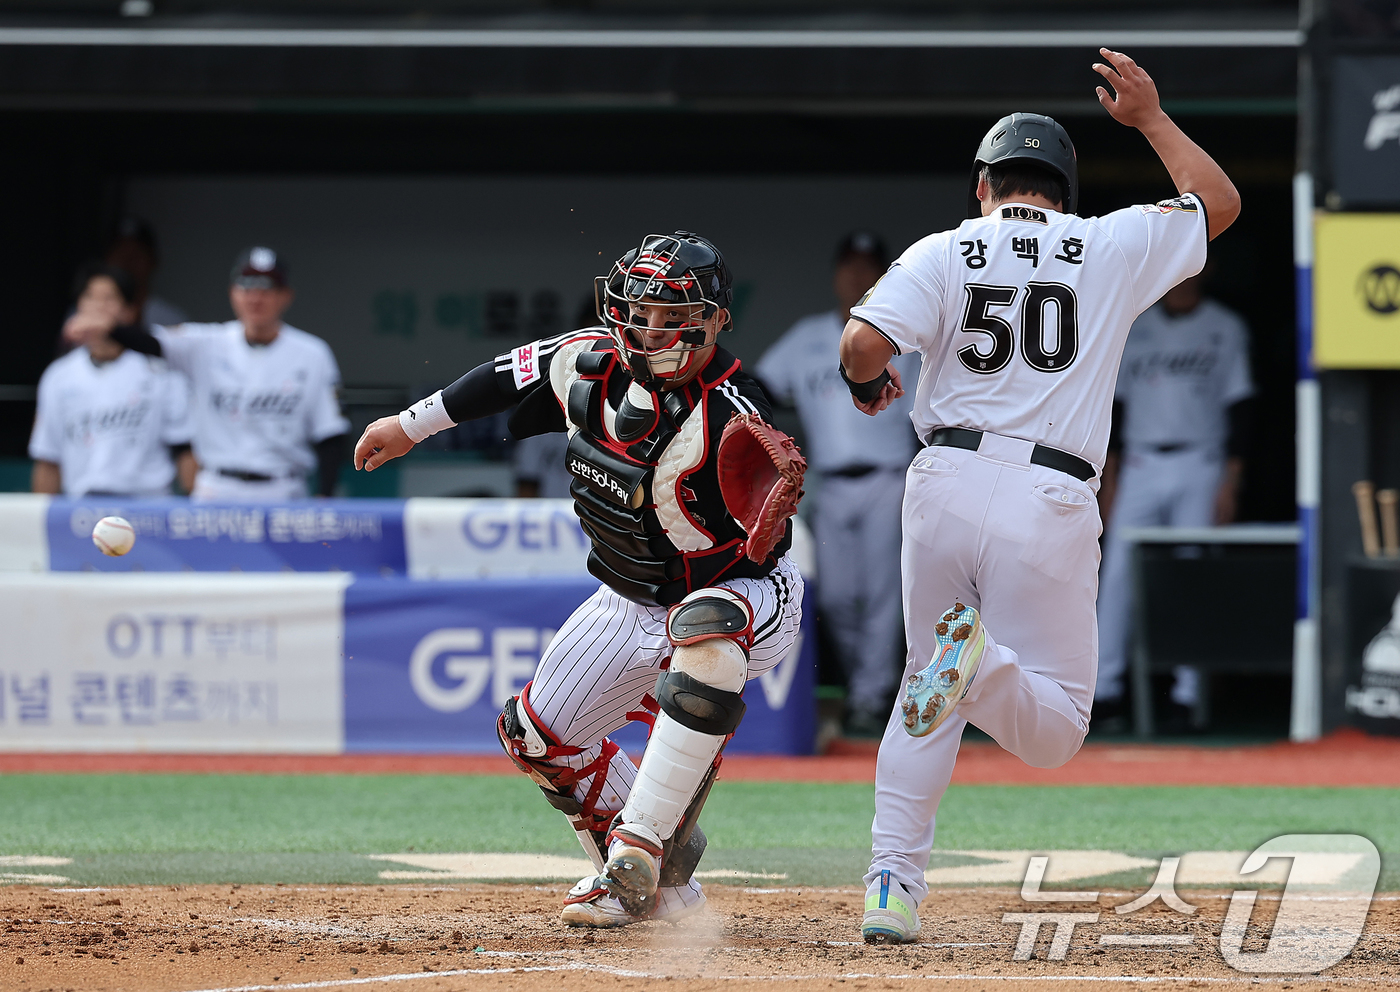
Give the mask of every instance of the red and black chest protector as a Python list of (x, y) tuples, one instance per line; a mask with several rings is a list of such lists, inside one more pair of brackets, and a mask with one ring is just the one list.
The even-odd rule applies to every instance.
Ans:
[[(705, 424), (699, 442), (707, 446), (701, 459), (677, 484), (682, 511), (713, 543), (703, 550), (682, 550), (673, 543), (657, 515), (655, 486), (658, 462), (692, 416), (726, 420), (733, 408), (722, 396), (708, 395), (738, 370), (738, 361), (720, 352), (695, 379), (678, 389), (651, 393), (647, 404), (634, 403), (628, 389), (635, 384), (608, 341), (578, 355), (574, 365), (579, 376), (562, 400), (568, 420), (579, 428), (569, 440), (567, 460), (576, 512), (593, 545), (588, 562), (589, 572), (623, 596), (640, 603), (671, 606), (690, 592), (725, 579), (768, 575), (776, 563), (776, 556), (757, 564), (743, 555), (744, 530), (729, 515), (719, 495), (714, 466), (718, 431)], [(787, 549), (784, 541), (776, 555)]]

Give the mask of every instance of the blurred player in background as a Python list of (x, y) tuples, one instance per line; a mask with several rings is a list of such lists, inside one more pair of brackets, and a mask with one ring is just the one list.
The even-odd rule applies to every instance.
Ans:
[(107, 263), (128, 272), (134, 281), (136, 297), (135, 302), (140, 317), (136, 322), (146, 327), (155, 325), (172, 326), (185, 322), (187, 315), (180, 308), (152, 293), (152, 285), (159, 260), (158, 248), (154, 231), (146, 221), (133, 217), (126, 217), (120, 222), (116, 234), (104, 255)]
[[(1253, 396), (1246, 325), (1237, 314), (1203, 295), (1204, 272), (1182, 281), (1136, 320), (1128, 338), (1118, 376), (1115, 400), (1115, 433), (1121, 436), (1122, 455), (1111, 452), (1104, 467), (1100, 502), (1108, 522), (1098, 604), (1100, 655), (1094, 706), (1095, 730), (1116, 731), (1126, 724), (1123, 681), (1131, 624), (1131, 547), (1121, 540), (1122, 529), (1149, 526), (1205, 527), (1234, 521)], [(1183, 726), (1199, 694), (1197, 669), (1178, 665), (1171, 697), (1178, 708), (1171, 723)]]
[(345, 454), (348, 422), (341, 414), (337, 397), (339, 370), (329, 346), (321, 339), (284, 323), (281, 317), (294, 300), (284, 261), (269, 247), (253, 247), (240, 254), (231, 271), (230, 301), (237, 318), (223, 323), (188, 323), (172, 328), (157, 325), (150, 333), (135, 325), (113, 327), (113, 320), (73, 315), (65, 329), (65, 337), (76, 342), (110, 331), (112, 339), (133, 349), (160, 355), (190, 378), (193, 392), (194, 450), (201, 467), (192, 494), (195, 499), (237, 502), (281, 501), (306, 497), (308, 475), (319, 471), (318, 495), (332, 495)]
[[(196, 467), (190, 451), (191, 432), (187, 382), (160, 359), (132, 351), (105, 334), (93, 334), (79, 347), (53, 362), (41, 377), (29, 454), (34, 461), (32, 481), (33, 492), (85, 496), (155, 496), (168, 494), (178, 473), (185, 492), (192, 486)], [(107, 265), (89, 265), (80, 271), (75, 287), (75, 314), (112, 326), (129, 324), (138, 318), (135, 281), (123, 270)]]
[[(876, 234), (859, 230), (842, 239), (836, 251), (833, 283), (838, 308), (802, 318), (765, 352), (754, 372), (776, 402), (795, 407), (802, 421), (807, 458), (821, 479), (812, 520), (820, 581), (817, 592), (821, 616), (847, 680), (845, 732), (851, 736), (878, 737), (884, 731), (898, 671), (902, 637), (900, 590), (900, 515), (905, 473), (919, 444), (908, 418), (913, 398), (912, 393), (891, 403), (892, 416), (871, 418), (851, 405), (836, 362), (832, 362), (851, 308), (884, 273), (888, 263), (886, 247)], [(916, 380), (921, 358), (911, 353), (894, 359), (904, 379)]]

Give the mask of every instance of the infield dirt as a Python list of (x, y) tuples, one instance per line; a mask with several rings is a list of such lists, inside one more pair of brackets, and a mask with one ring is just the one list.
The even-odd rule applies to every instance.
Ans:
[[(1063, 991), (1082, 984), (1217, 987), (1264, 983), (1275, 988), (1319, 991), (1347, 985), (1384, 988), (1400, 985), (1400, 900), (1378, 896), (1354, 953), (1322, 977), (1250, 976), (1226, 967), (1216, 947), (1228, 892), (1183, 891), (1201, 909), (1190, 918), (1158, 905), (1123, 917), (1112, 912), (1130, 893), (1103, 893), (1097, 905), (1029, 906), (1009, 889), (934, 890), (923, 905), (921, 942), (899, 947), (866, 947), (857, 934), (864, 893), (857, 889), (758, 889), (710, 885), (707, 911), (677, 925), (645, 923), (610, 932), (566, 929), (556, 921), (564, 886), (216, 886), (79, 889), (15, 886), (0, 890), (0, 986), (7, 992), (122, 990), (149, 992), (305, 987), (424, 990), (605, 990), (655, 988), (759, 990), (950, 988)], [(1077, 926), (1065, 960), (1046, 960), (1053, 928), (1045, 926), (1030, 961), (1012, 960), (1020, 925), (1002, 922), (1002, 913), (1052, 910), (1094, 913), (1099, 922)], [(1191, 937), (1191, 944), (1155, 949), (1100, 945), (1102, 934), (1162, 934)], [(1278, 894), (1261, 893), (1243, 950), (1263, 951)]]

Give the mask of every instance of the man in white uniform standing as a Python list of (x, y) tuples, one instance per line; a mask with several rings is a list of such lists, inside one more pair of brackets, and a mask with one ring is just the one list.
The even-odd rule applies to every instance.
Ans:
[[(188, 413), (188, 386), (182, 377), (168, 369), (163, 361), (124, 348), (106, 335), (92, 335), (85, 344), (51, 363), (40, 379), (35, 421), (28, 451), (34, 462), (32, 490), (41, 493), (63, 493), (71, 497), (109, 495), (141, 497), (167, 495), (177, 474), (177, 461), (187, 463), (191, 430)], [(80, 273), (76, 313), (122, 323), (134, 321), (139, 312), (134, 281), (124, 270), (98, 265)], [(192, 466), (181, 482), (187, 484), (193, 479)]]
[(841, 343), (842, 370), (861, 409), (877, 414), (902, 392), (890, 356), (918, 350), (924, 356), (912, 420), (927, 444), (909, 469), (903, 512), (904, 608), (909, 649), (904, 696), (890, 719), (876, 765), (876, 815), (862, 935), (871, 943), (914, 940), (937, 808), (951, 777), (964, 725), (970, 721), (1032, 766), (1056, 767), (1075, 755), (1087, 730), (1097, 659), (1096, 594), (1100, 525), (1094, 493), (1108, 443), (1114, 383), (1131, 322), (1176, 283), (1202, 269), (1208, 242), (1237, 217), (1240, 198), (1225, 173), (1164, 114), (1151, 78), (1127, 56), (1103, 48), (1105, 63), (1093, 66), (1117, 92), (1098, 87), (1099, 100), (1116, 120), (1140, 130), (1163, 161), (1180, 195), (1157, 204), (1132, 206), (1098, 218), (1077, 218), (1077, 171), (1073, 147), (1064, 129), (1047, 117), (1021, 113), (1002, 119), (984, 138), (973, 169), (969, 221), (913, 244), (853, 312)]
[[(237, 319), (221, 323), (187, 323), (171, 328), (156, 325), (149, 334), (134, 325), (111, 330), (112, 339), (132, 349), (160, 355), (191, 379), (195, 424), (194, 449), (201, 468), (191, 497), (206, 501), (257, 502), (299, 499), (307, 496), (307, 478), (314, 469), (319, 471), (318, 495), (331, 495), (345, 451), (348, 422), (341, 414), (337, 396), (339, 370), (329, 346), (321, 339), (284, 323), (281, 317), (293, 300), (285, 264), (271, 248), (254, 247), (240, 254), (231, 273), (230, 300)], [(73, 340), (104, 329), (71, 322), (65, 334)]]
[[(906, 418), (912, 409), (912, 394), (891, 404), (898, 415), (871, 419), (846, 402), (846, 387), (830, 357), (836, 351), (851, 308), (885, 272), (888, 261), (882, 240), (868, 231), (849, 234), (838, 247), (832, 281), (839, 308), (802, 318), (764, 354), (754, 371), (776, 402), (795, 407), (802, 421), (810, 467), (821, 475), (813, 521), (819, 575), (818, 603), (847, 682), (845, 730), (854, 736), (878, 737), (884, 728), (896, 676), (901, 628), (899, 581), (900, 515), (905, 473), (919, 443)], [(894, 360), (903, 377), (917, 377), (919, 356), (911, 353)]]
[[(1180, 282), (1134, 323), (1124, 351), (1116, 392), (1123, 446), (1122, 455), (1111, 454), (1105, 466), (1103, 491), (1109, 511), (1098, 606), (1100, 657), (1095, 698), (1095, 720), (1117, 716), (1122, 704), (1131, 612), (1130, 547), (1120, 539), (1123, 528), (1153, 526), (1198, 527), (1229, 523), (1234, 519), (1253, 389), (1249, 366), (1247, 328), (1239, 315), (1202, 295), (1202, 274)], [(1171, 698), (1179, 707), (1193, 706), (1198, 700), (1198, 672), (1192, 667), (1178, 666)]]

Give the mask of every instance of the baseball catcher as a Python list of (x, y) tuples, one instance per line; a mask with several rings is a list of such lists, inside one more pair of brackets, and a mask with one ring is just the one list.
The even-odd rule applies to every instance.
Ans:
[[(615, 927), (646, 919), (677, 920), (703, 909), (705, 897), (693, 875), (706, 843), (697, 819), (719, 768), (722, 750), (744, 716), (744, 683), (777, 665), (795, 645), (804, 583), (788, 554), (791, 518), (801, 497), (805, 461), (790, 438), (768, 425), (768, 399), (735, 358), (715, 342), (731, 325), (732, 277), (717, 247), (701, 236), (649, 235), (594, 282), (600, 325), (515, 347), (401, 413), (370, 424), (356, 447), (356, 465), (370, 471), (439, 430), (515, 407), (508, 424), (516, 438), (565, 431), (574, 507), (592, 544), (587, 566), (603, 585), (564, 623), (542, 657), (535, 678), (505, 706), (497, 725), (502, 745), (519, 768), (539, 785), (547, 801), (569, 819), (596, 871), (568, 892), (561, 919), (574, 926)], [(606, 736), (636, 718), (653, 724), (639, 768)]]

